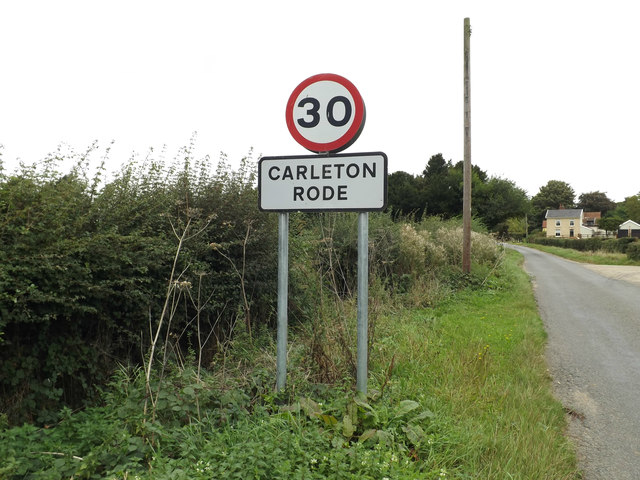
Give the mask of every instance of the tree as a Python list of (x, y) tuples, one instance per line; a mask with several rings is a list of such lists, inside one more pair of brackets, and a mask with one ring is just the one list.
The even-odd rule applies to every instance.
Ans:
[(534, 220), (539, 226), (544, 218), (546, 210), (551, 209), (557, 209), (561, 207), (568, 208), (574, 208), (575, 194), (573, 189), (567, 182), (556, 180), (550, 180), (545, 186), (541, 187), (538, 193), (531, 199)]
[(545, 210), (550, 209), (557, 209), (562, 206), (565, 208), (574, 208), (575, 193), (572, 187), (567, 182), (556, 180), (550, 180), (545, 186), (541, 187), (538, 193), (532, 199), (532, 203), (534, 207), (540, 208)]
[[(462, 204), (464, 176), (464, 162), (460, 161), (454, 164), (440, 153), (430, 158), (421, 175), (416, 177), (405, 172), (395, 172), (388, 177), (388, 204), (393, 216), (413, 214), (417, 221), (426, 215), (433, 215), (449, 218), (462, 215)], [(494, 231), (500, 224), (506, 229), (506, 220), (511, 217), (523, 217), (530, 212), (530, 202), (524, 190), (516, 186), (512, 181), (497, 177), (491, 177), (475, 164), (472, 168), (472, 213), (482, 221), (487, 228)]]
[(528, 230), (528, 226), (526, 217), (513, 217), (508, 219), (507, 219), (505, 223), (507, 228), (508, 234), (514, 236), (522, 237), (526, 236)]
[(512, 217), (521, 217), (524, 219), (525, 215), (529, 213), (530, 207), (530, 203), (525, 191), (515, 185), (513, 181), (496, 177), (492, 177), (485, 183), (478, 182), (474, 185), (472, 205), (473, 210), (476, 215), (482, 218), (483, 222), (490, 230), (494, 231), (498, 225), (505, 222)]
[(451, 160), (446, 161), (441, 153), (431, 157), (423, 173), (424, 182), (425, 210), (427, 215), (440, 215), (446, 218), (461, 215), (462, 211), (462, 176), (461, 172), (453, 171), (453, 166)]
[(617, 231), (619, 226), (623, 222), (622, 218), (615, 216), (607, 216), (597, 220), (597, 224), (600, 229), (604, 230), (608, 233)]
[(441, 153), (438, 153), (430, 158), (425, 168), (422, 173), (423, 177), (427, 178), (428, 177), (443, 176), (447, 174), (449, 169), (452, 165), (450, 160), (447, 162)]
[(605, 193), (597, 191), (580, 194), (577, 207), (590, 212), (601, 212), (603, 216), (609, 211), (616, 208), (616, 203), (607, 197)]
[(625, 198), (624, 207), (629, 218), (630, 219), (636, 222), (640, 222), (640, 192), (639, 194)]
[[(446, 218), (458, 216), (462, 214), (463, 185), (464, 181), (464, 164), (461, 160), (454, 165), (451, 160), (446, 161), (441, 153), (431, 157), (423, 172), (424, 190), (424, 199), (426, 206), (426, 213), (430, 215), (440, 215)], [(488, 174), (476, 166), (472, 166), (472, 193), (487, 181)]]
[(393, 217), (410, 215), (414, 215), (416, 220), (420, 220), (424, 212), (424, 203), (423, 180), (403, 171), (398, 171), (389, 175), (387, 180), (388, 202), (388, 209), (390, 209)]

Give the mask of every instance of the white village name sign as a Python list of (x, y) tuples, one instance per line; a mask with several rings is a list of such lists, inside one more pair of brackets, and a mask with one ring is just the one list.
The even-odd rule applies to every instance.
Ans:
[(386, 198), (387, 156), (381, 152), (348, 154), (300, 156), (265, 157), (259, 160), (259, 188), (260, 195), (259, 208), (265, 211), (382, 211), (386, 206)]

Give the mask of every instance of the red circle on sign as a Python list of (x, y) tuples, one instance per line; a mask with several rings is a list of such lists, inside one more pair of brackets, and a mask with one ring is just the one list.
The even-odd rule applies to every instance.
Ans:
[[(363, 99), (354, 85), (344, 77), (334, 74), (326, 73), (312, 76), (306, 79), (295, 88), (287, 103), (286, 112), (286, 120), (289, 131), (296, 141), (308, 150), (318, 153), (334, 153), (339, 152), (347, 148), (357, 140), (364, 126), (366, 115)], [(341, 121), (330, 118), (327, 105), (321, 105), (317, 99), (306, 97), (296, 103), (303, 91), (308, 91), (309, 95), (314, 95), (314, 90), (328, 84), (322, 82), (332, 82), (337, 84), (345, 90), (345, 95), (352, 97), (342, 96), (332, 98), (329, 107), (333, 107), (337, 103), (343, 103), (345, 112), (349, 111), (353, 118), (346, 131), (334, 127), (336, 137), (318, 141), (313, 134), (313, 129), (321, 127), (331, 130), (334, 125), (343, 126)], [(296, 118), (295, 106), (302, 107), (301, 103), (308, 104), (305, 118)], [(330, 125), (326, 126), (326, 120)], [(298, 128), (296, 124), (304, 128)]]

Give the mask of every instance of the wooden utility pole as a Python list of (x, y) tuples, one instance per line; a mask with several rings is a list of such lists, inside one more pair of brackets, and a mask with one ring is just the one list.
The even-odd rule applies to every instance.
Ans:
[(471, 142), (471, 124), (470, 101), (470, 38), (471, 32), (470, 19), (465, 17), (464, 22), (464, 168), (463, 173), (464, 177), (463, 188), (463, 241), (462, 264), (463, 273), (468, 274), (471, 270), (471, 191), (472, 187)]

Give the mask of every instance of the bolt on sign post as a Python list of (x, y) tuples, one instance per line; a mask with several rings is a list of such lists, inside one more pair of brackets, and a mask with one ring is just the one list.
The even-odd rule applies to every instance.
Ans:
[(319, 155), (262, 157), (259, 161), (258, 185), (260, 210), (279, 212), (278, 311), (278, 326), (276, 390), (284, 389), (286, 382), (288, 271), (288, 212), (303, 211), (359, 211), (358, 224), (357, 375), (356, 386), (358, 392), (367, 393), (368, 337), (368, 211), (382, 211), (386, 206), (387, 190), (387, 156), (381, 152), (338, 154), (356, 141), (362, 131), (366, 117), (364, 102), (356, 87), (347, 79), (338, 75), (326, 73), (309, 77), (296, 87), (288, 100), (286, 108), (286, 124), (293, 138), (306, 149)]

